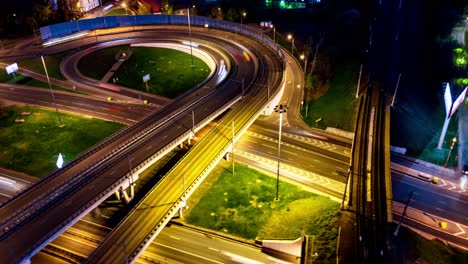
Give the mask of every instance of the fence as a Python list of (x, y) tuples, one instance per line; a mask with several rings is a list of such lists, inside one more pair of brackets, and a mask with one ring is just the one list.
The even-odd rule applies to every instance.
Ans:
[[(75, 33), (82, 31), (86, 31), (119, 27), (151, 25), (188, 25), (188, 20), (187, 16), (181, 15), (140, 15), (136, 16), (111, 16), (99, 17), (91, 19), (86, 19), (67, 22), (46, 26), (40, 28), (42, 41), (66, 36)], [(265, 44), (275, 51), (280, 58), (285, 61), (284, 55), (278, 45), (261, 31), (237, 23), (200, 16), (190, 16), (190, 24), (193, 26), (213, 28), (224, 30), (247, 36)]]

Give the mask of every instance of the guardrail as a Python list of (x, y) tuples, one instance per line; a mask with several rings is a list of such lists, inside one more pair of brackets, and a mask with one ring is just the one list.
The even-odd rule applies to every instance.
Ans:
[[(113, 28), (118, 27), (130, 27), (150, 25), (188, 25), (188, 20), (186, 15), (157, 15), (120, 16), (113, 16), (99, 17), (91, 19), (85, 19), (46, 26), (40, 28), (41, 36), (42, 40), (49, 40), (53, 38), (58, 38), (82, 31)], [(260, 30), (254, 29), (244, 25), (240, 25), (237, 23), (200, 16), (190, 16), (190, 22), (191, 26), (218, 29), (244, 35), (263, 43), (269, 47), (285, 62), (285, 58), (280, 47)]]

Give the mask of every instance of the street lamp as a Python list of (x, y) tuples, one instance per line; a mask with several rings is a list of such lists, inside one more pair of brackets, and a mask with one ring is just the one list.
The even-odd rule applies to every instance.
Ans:
[(45, 62), (43, 57), (41, 54), (41, 58), (42, 62), (46, 75), (48, 83), (49, 89), (50, 89), (53, 101), (57, 115), (60, 126), (60, 127), (64, 127), (63, 126), (61, 119), (56, 102), (55, 96), (53, 92), (53, 90), (51, 86), (50, 79), (47, 70)]
[(275, 201), (278, 201), (279, 199), (279, 184), (280, 164), (280, 160), (281, 140), (282, 120), (282, 114), (287, 112), (288, 106), (284, 104), (280, 104), (276, 106), (275, 105), (274, 111), (280, 114), (279, 123), (279, 130), (278, 141), (277, 160), (277, 175), (276, 188), (276, 192)]
[(242, 12), (241, 17), (241, 30), (242, 32), (243, 18), (244, 17), (246, 16), (246, 12)]
[(216, 14), (217, 20), (217, 28), (219, 28), (218, 22), (219, 24), (219, 18), (221, 9), (219, 6), (217, 9), (217, 16)]
[(289, 41), (290, 39), (292, 44), (291, 45), (291, 52), (294, 57), (293, 51), (294, 43), (294, 39), (291, 34), (288, 34), (287, 38), (288, 38)]
[(126, 3), (122, 3), (122, 7), (124, 7), (126, 12), (126, 15), (128, 15), (127, 7)]
[(189, 30), (190, 46), (189, 44), (190, 48), (191, 62), (191, 66), (193, 69), (194, 64), (193, 63), (193, 58), (192, 43), (191, 26), (190, 17), (190, 13), (189, 8), (187, 8), (187, 12), (188, 26)]
[(304, 72), (304, 81), (305, 79), (306, 72), (307, 66), (308, 56), (307, 56), (303, 54), (301, 54), (300, 57), (301, 60), (304, 60), (304, 70), (303, 68)]
[(450, 158), (450, 156), (455, 144), (457, 141), (456, 137), (455, 137), (452, 139), (452, 143), (450, 147), (449, 151), (444, 167), (447, 167), (448, 162)]

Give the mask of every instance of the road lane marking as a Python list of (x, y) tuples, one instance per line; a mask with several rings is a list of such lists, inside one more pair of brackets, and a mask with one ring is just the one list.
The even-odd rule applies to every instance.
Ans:
[(164, 247), (171, 249), (175, 251), (182, 252), (188, 255), (194, 256), (208, 261), (211, 262), (216, 263), (223, 264), (223, 262), (221, 262), (204, 257), (187, 251), (182, 250), (169, 246), (159, 243), (153, 242), (152, 243), (159, 246)]
[(465, 230), (458, 224), (460, 223), (455, 223), (456, 225), (461, 231), (457, 233), (452, 234), (456, 236), (457, 236), (461, 235), (465, 233)]
[(218, 252), (220, 251), (220, 250), (213, 248), (209, 247), (208, 249)]
[(7, 196), (5, 197), (11, 198), (12, 196), (2, 193), (0, 193), (0, 195)]
[(171, 236), (169, 237), (177, 240), (180, 240), (180, 238), (174, 236)]
[(293, 155), (297, 156), (298, 154), (287, 150), (283, 150), (283, 151), (292, 155)]

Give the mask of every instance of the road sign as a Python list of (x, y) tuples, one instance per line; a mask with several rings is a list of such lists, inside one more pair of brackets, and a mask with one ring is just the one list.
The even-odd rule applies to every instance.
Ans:
[(57, 168), (60, 168), (58, 169), (62, 168), (64, 161), (61, 153), (60, 152), (56, 163)]
[(13, 63), (13, 64), (7, 66), (6, 68), (7, 74), (15, 73), (18, 69), (18, 67), (17, 63)]
[(147, 74), (143, 76), (143, 82), (146, 82), (150, 80), (150, 74)]

